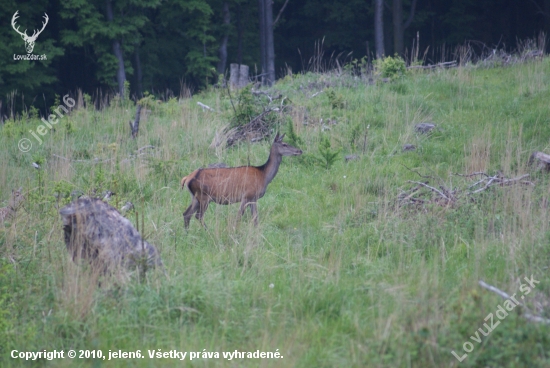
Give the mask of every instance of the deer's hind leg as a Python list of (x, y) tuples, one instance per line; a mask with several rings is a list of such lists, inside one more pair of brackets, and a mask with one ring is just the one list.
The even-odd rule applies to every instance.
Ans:
[(198, 200), (195, 196), (193, 196), (191, 205), (189, 206), (183, 214), (185, 226), (186, 230), (187, 228), (188, 230), (191, 217), (199, 210), (200, 204)]
[(209, 200), (207, 199), (205, 200), (200, 202), (199, 208), (195, 216), (201, 223), (205, 229), (207, 228), (204, 222), (203, 218), (205, 213), (207, 209), (209, 204)]

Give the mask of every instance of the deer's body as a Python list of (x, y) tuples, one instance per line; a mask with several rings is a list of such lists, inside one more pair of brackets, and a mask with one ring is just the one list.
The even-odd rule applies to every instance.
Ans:
[(8, 203), (8, 206), (0, 208), (0, 224), (2, 224), (7, 220), (14, 216), (20, 204), (24, 200), (24, 196), (22, 193), (22, 187), (17, 190), (12, 190), (12, 194)]
[(239, 217), (243, 215), (247, 206), (250, 206), (252, 215), (257, 225), (257, 210), (256, 203), (258, 199), (263, 197), (269, 184), (277, 173), (283, 156), (300, 155), (303, 151), (282, 142), (284, 136), (277, 135), (270, 151), (270, 155), (266, 163), (261, 166), (245, 166), (230, 168), (216, 168), (198, 169), (182, 179), (181, 183), (182, 187), (187, 187), (193, 196), (191, 204), (183, 214), (186, 228), (188, 228), (190, 220), (193, 215), (204, 224), (202, 219), (209, 203), (212, 201), (218, 204), (226, 205), (241, 202)]

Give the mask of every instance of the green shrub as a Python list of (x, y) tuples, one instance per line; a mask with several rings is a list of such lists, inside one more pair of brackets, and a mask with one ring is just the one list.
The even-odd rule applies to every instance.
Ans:
[(385, 58), (381, 59), (377, 59), (375, 63), (375, 68), (376, 72), (384, 78), (388, 78), (393, 81), (402, 78), (407, 75), (407, 71), (405, 61), (401, 57), (397, 55), (393, 57), (389, 56)]

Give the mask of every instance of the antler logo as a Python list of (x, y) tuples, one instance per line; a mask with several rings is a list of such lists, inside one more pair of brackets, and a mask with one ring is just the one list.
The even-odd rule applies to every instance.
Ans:
[(45, 22), (42, 22), (43, 26), (40, 31), (34, 30), (32, 36), (28, 36), (26, 32), (20, 32), (18, 25), (16, 29), (16, 20), (19, 16), (18, 15), (18, 11), (16, 11), (12, 18), (11, 24), (14, 30), (21, 35), (25, 43), (25, 48), (29, 54), (33, 52), (34, 45), (37, 38), (42, 31), (43, 31), (47, 24), (49, 19), (46, 12), (44, 16)]

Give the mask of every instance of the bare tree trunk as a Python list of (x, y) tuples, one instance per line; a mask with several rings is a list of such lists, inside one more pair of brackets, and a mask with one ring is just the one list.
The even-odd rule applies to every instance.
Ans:
[(241, 22), (242, 14), (242, 9), (240, 4), (238, 5), (237, 16), (237, 62), (239, 65), (242, 64), (242, 49), (243, 31), (242, 20)]
[(394, 50), (398, 55), (403, 55), (404, 49), (404, 40), (403, 17), (403, 9), (402, 0), (393, 0), (393, 6), (392, 10), (393, 20)]
[(275, 61), (274, 44), (273, 21), (273, 15), (272, 0), (265, 0), (265, 16), (266, 38), (266, 59), (267, 85), (270, 86), (275, 82)]
[(136, 78), (136, 92), (139, 99), (143, 96), (142, 85), (142, 71), (140, 57), (139, 50), (139, 46), (136, 46), (135, 51), (135, 58)]
[(374, 28), (375, 38), (375, 42), (376, 58), (381, 58), (385, 55), (384, 48), (384, 37), (383, 14), (383, 6), (384, 8), (383, 0), (374, 0), (375, 4)]
[(265, 15), (265, 0), (258, 0), (259, 18), (260, 47), (261, 77), (262, 84), (264, 84), (265, 76), (266, 71), (267, 73), (267, 66), (266, 59), (267, 61), (266, 48), (266, 38)]
[(224, 36), (218, 51), (220, 59), (217, 66), (217, 74), (224, 74), (225, 72), (227, 61), (227, 47), (229, 34), (230, 18), (229, 5), (226, 0), (223, 4), (223, 24), (225, 29)]
[(394, 52), (400, 55), (404, 55), (404, 32), (410, 25), (414, 17), (416, 6), (417, 0), (412, 0), (411, 7), (408, 18), (404, 23), (403, 20), (403, 0), (393, 0), (393, 6), (392, 10), (393, 16), (393, 22), (394, 44)]
[[(123, 56), (121, 45), (119, 39), (114, 39), (112, 43), (113, 50), (114, 54), (118, 61), (117, 80), (118, 86), (118, 90), (121, 97), (124, 97), (124, 83), (126, 79), (125, 72)], [(108, 22), (113, 22), (113, 12), (112, 7), (111, 0), (106, 0), (106, 13)]]

